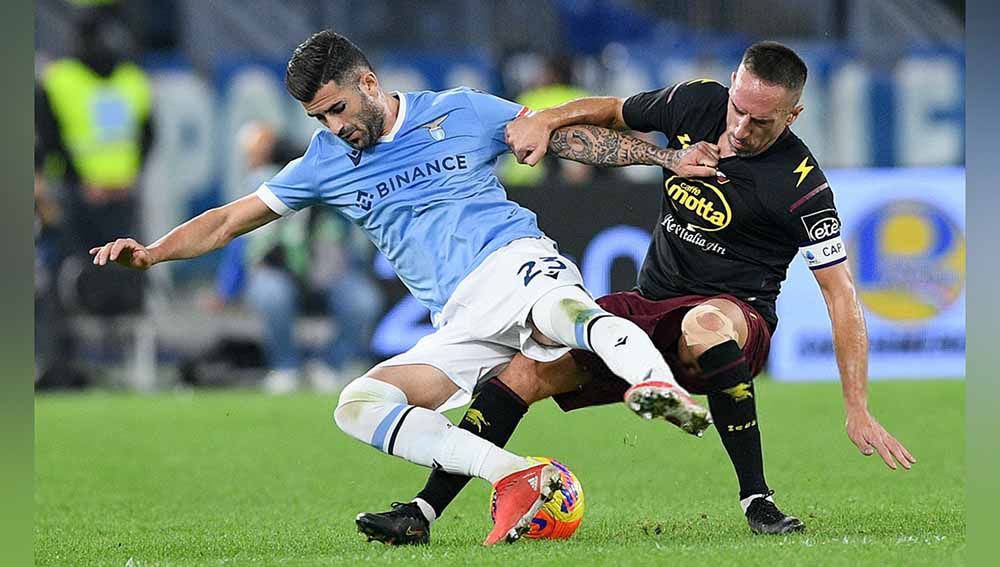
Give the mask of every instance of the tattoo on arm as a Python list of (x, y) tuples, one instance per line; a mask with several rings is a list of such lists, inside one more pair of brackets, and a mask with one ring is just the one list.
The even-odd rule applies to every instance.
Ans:
[(630, 165), (658, 165), (669, 169), (671, 165), (676, 165), (682, 156), (680, 151), (663, 148), (624, 133), (592, 125), (574, 125), (557, 129), (550, 138), (549, 149), (556, 156), (586, 164), (601, 167), (614, 167)]

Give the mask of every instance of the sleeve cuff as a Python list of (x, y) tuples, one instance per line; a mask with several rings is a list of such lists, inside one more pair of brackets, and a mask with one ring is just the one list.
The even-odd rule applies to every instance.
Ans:
[(283, 217), (291, 215), (296, 211), (288, 206), (278, 198), (266, 184), (262, 184), (256, 191), (255, 194), (274, 212)]

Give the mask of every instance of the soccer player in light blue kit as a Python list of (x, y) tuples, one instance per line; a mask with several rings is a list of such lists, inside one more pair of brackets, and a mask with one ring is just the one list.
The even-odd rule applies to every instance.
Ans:
[(345, 38), (328, 29), (314, 35), (296, 49), (287, 67), (285, 88), (325, 127), (314, 134), (306, 152), (250, 195), (187, 221), (148, 247), (126, 238), (91, 249), (97, 266), (111, 261), (142, 270), (160, 262), (195, 257), (221, 247), (237, 236), (311, 205), (331, 206), (362, 228), (389, 261), (410, 292), (430, 310), (436, 330), (409, 350), (378, 365), (343, 389), (333, 417), (342, 431), (382, 451), (414, 463), (491, 481), (497, 493), (495, 526), (484, 543), (514, 540), (527, 530), (536, 511), (559, 487), (559, 470), (513, 454), (453, 424), (439, 412), (467, 404), (477, 383), (497, 375), (518, 351), (538, 361), (552, 361), (573, 348), (595, 351), (613, 372), (634, 385), (624, 401), (644, 418), (662, 417), (699, 436), (711, 422), (707, 412), (688, 396), (646, 334), (636, 324), (603, 311), (584, 289), (579, 271), (538, 228), (534, 214), (509, 200), (493, 171), (500, 155), (506, 152), (505, 124), (530, 111), (522, 106), (466, 87), (439, 92), (385, 93), (362, 52)]

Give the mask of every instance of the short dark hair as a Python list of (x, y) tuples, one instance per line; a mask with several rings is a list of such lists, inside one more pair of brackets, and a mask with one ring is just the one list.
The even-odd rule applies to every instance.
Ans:
[(790, 91), (798, 93), (803, 89), (807, 76), (807, 67), (801, 58), (791, 49), (779, 43), (771, 41), (762, 41), (752, 45), (745, 51), (741, 63), (758, 78), (767, 83), (784, 87)]
[(288, 63), (284, 80), (286, 89), (297, 100), (305, 102), (312, 100), (318, 90), (329, 81), (333, 81), (340, 85), (344, 79), (353, 77), (355, 72), (361, 70), (372, 70), (372, 66), (358, 47), (345, 37), (335, 32), (331, 28), (314, 34), (295, 49)]

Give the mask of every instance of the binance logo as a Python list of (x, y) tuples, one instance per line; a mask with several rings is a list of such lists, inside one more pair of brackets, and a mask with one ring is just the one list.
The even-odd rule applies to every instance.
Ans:
[(686, 210), (704, 222), (693, 223), (689, 222), (688, 226), (707, 232), (719, 231), (729, 225), (732, 219), (732, 212), (724, 195), (718, 188), (701, 180), (691, 180), (672, 175), (665, 183), (666, 191), (675, 210), (679, 212)]
[(482, 432), (482, 427), (491, 425), (486, 421), (481, 411), (474, 409), (469, 409), (463, 419), (476, 427), (477, 431)]
[(748, 383), (740, 383), (735, 386), (722, 390), (728, 394), (736, 401), (741, 401), (753, 397), (753, 393), (750, 389), (751, 385)]

